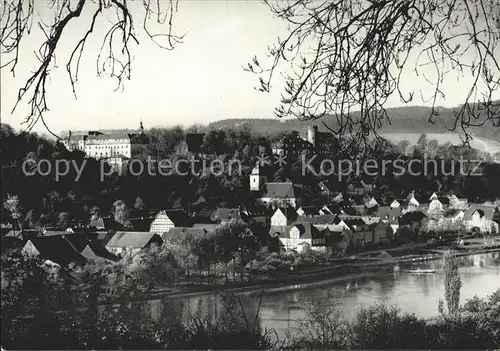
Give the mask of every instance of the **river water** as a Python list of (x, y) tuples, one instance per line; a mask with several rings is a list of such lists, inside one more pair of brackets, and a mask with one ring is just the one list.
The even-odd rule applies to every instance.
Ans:
[[(347, 317), (352, 317), (361, 306), (368, 306), (380, 301), (400, 307), (403, 311), (414, 313), (425, 318), (438, 316), (438, 301), (444, 297), (444, 281), (443, 260), (436, 260), (416, 265), (406, 264), (400, 266), (391, 273), (383, 273), (374, 276), (338, 281), (323, 281), (298, 289), (287, 289), (240, 296), (240, 306), (244, 306), (245, 315), (251, 320), (258, 314), (258, 320), (263, 328), (274, 329), (280, 337), (299, 320), (303, 318), (307, 310), (313, 306), (335, 306)], [(459, 271), (462, 281), (460, 295), (461, 303), (475, 295), (485, 297), (500, 287), (500, 252), (459, 257)], [(168, 301), (174, 310), (184, 318), (189, 316), (219, 318), (229, 302), (223, 293), (212, 293), (204, 295)], [(415, 275), (404, 271), (418, 267), (425, 269), (435, 269), (437, 273)], [(157, 300), (150, 302), (151, 314), (158, 315), (160, 307), (165, 305), (166, 301)]]

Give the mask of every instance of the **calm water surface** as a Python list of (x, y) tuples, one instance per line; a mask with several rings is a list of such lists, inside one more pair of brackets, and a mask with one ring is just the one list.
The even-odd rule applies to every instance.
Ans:
[[(438, 301), (444, 297), (444, 282), (443, 261), (439, 260), (415, 265), (400, 265), (399, 272), (385, 273), (370, 277), (333, 282), (326, 281), (304, 289), (269, 292), (264, 292), (260, 306), (260, 322), (262, 327), (273, 328), (280, 335), (296, 321), (302, 318), (308, 308), (318, 303), (334, 304), (349, 318), (363, 305), (369, 306), (381, 300), (398, 306), (403, 310), (426, 318), (438, 315)], [(459, 271), (463, 284), (461, 290), (461, 303), (475, 295), (482, 297), (489, 295), (500, 286), (500, 267), (498, 263), (500, 259), (500, 252), (463, 257), (459, 258)], [(185, 318), (188, 316), (217, 318), (222, 312), (225, 298), (223, 294), (214, 293), (172, 301), (173, 308)], [(260, 294), (249, 296), (241, 296), (247, 316), (256, 316), (259, 305)], [(435, 269), (437, 273), (417, 275), (406, 273), (405, 270), (417, 267)], [(166, 301), (150, 301), (151, 314), (159, 314), (160, 306)]]

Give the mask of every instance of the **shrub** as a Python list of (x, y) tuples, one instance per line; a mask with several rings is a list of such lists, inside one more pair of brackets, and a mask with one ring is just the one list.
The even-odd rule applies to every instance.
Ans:
[(421, 348), (425, 347), (425, 341), (422, 337), (425, 327), (425, 321), (417, 317), (413, 314), (402, 314), (399, 308), (392, 306), (388, 306), (383, 303), (378, 303), (374, 305), (366, 308), (362, 307), (358, 312), (351, 324), (352, 344), (352, 348), (369, 349), (400, 348)]

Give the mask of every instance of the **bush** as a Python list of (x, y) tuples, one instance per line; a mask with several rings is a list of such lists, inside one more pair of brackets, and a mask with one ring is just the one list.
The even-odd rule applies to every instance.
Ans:
[(346, 348), (349, 344), (349, 326), (347, 322), (339, 311), (327, 301), (321, 299), (320, 301), (313, 302), (312, 307), (305, 311), (305, 315), (297, 325), (293, 327), (287, 332), (287, 336), (290, 340), (289, 348), (298, 349), (333, 349)]
[(378, 303), (367, 308), (364, 307), (360, 309), (351, 324), (352, 344), (352, 348), (369, 349), (402, 348), (425, 348), (425, 341), (422, 337), (425, 329), (425, 321), (412, 314), (401, 313), (400, 309), (394, 306), (388, 306), (383, 303)]
[(500, 330), (500, 316), (498, 309), (489, 311), (485, 313), (478, 314), (467, 312), (438, 318), (435, 322), (428, 324), (425, 333), (429, 348), (446, 348), (469, 349), (482, 349), (495, 348), (500, 346), (500, 340), (498, 337), (498, 330)]

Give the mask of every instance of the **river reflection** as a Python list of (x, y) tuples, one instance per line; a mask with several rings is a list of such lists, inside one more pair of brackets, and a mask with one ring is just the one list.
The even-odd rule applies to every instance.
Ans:
[[(263, 293), (259, 311), (260, 295), (240, 295), (241, 302), (245, 309), (245, 313), (252, 321), (258, 313), (261, 327), (274, 328), (280, 336), (297, 320), (303, 318), (306, 308), (313, 306), (319, 302), (334, 305), (348, 317), (352, 317), (361, 306), (371, 305), (381, 300), (398, 306), (404, 311), (416, 314), (424, 318), (436, 316), (438, 312), (437, 308), (439, 299), (444, 297), (444, 283), (443, 260), (416, 264), (401, 264), (399, 272), (387, 273), (364, 278), (347, 280), (340, 282), (326, 282), (299, 290), (276, 291)], [(461, 303), (475, 295), (482, 297), (487, 296), (500, 286), (499, 265), (500, 253), (491, 253), (458, 258), (459, 264), (459, 273), (462, 279)], [(179, 312), (182, 319), (186, 320), (187, 316), (218, 319), (226, 312), (224, 306), (228, 306), (227, 297), (222, 294), (213, 293), (201, 296), (179, 299), (172, 301), (151, 301), (152, 316), (166, 303), (175, 305), (175, 310)], [(423, 274), (417, 275), (406, 273), (408, 269), (420, 268), (425, 269), (436, 269), (436, 274)]]

